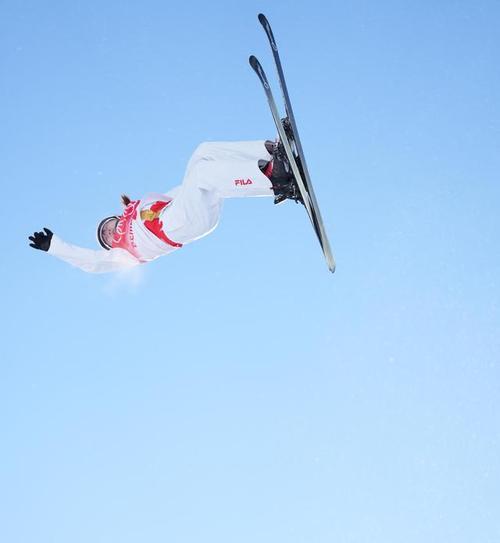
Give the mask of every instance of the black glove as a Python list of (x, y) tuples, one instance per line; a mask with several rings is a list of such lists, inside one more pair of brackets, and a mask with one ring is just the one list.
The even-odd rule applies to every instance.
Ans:
[(45, 233), (43, 232), (36, 232), (28, 238), (33, 242), (29, 244), (32, 247), (44, 251), (48, 251), (50, 247), (51, 241), (53, 234), (53, 232), (47, 228), (44, 228)]

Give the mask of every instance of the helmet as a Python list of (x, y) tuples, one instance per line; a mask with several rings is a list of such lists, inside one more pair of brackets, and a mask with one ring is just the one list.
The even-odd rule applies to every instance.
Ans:
[(99, 224), (97, 228), (97, 239), (99, 243), (104, 249), (109, 250), (112, 248), (112, 238), (117, 224), (119, 220), (119, 216), (110, 216), (103, 219)]

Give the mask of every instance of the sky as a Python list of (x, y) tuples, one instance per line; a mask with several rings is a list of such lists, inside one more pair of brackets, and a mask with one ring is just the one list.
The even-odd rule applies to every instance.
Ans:
[[(1, 257), (0, 436), (0, 540), (12, 543), (277, 543), (467, 543), (500, 541), (500, 212), (500, 73), (498, 69), (500, 3), (492, 1), (350, 2), (261, 2), (59, 1), (0, 2), (0, 180), (5, 199)], [(259, 81), (247, 62), (250, 54), (258, 56), (279, 98), (271, 52), (256, 15), (263, 11), (270, 20), (280, 51), (308, 164), (337, 263), (337, 271), (330, 275), (303, 209), (292, 202), (273, 207), (271, 199), (227, 200), (221, 222), (212, 235), (126, 275), (89, 275), (28, 246), (27, 236), (46, 225), (68, 242), (96, 249), (95, 227), (102, 217), (119, 212), (122, 191), (136, 199), (145, 193), (166, 191), (181, 182), (189, 156), (200, 141), (272, 139), (276, 133)]]

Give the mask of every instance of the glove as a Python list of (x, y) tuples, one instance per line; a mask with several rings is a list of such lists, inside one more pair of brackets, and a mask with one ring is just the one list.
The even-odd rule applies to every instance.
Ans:
[(29, 244), (32, 247), (44, 251), (48, 251), (50, 247), (51, 241), (53, 234), (53, 232), (47, 228), (44, 228), (45, 233), (43, 232), (36, 232), (28, 238), (33, 242)]

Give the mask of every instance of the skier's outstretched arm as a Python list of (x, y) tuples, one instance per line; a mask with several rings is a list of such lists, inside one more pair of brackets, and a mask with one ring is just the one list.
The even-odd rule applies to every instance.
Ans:
[(66, 262), (87, 272), (96, 273), (104, 273), (125, 270), (140, 264), (140, 261), (127, 251), (119, 248), (109, 250), (93, 250), (79, 247), (65, 242), (54, 234), (49, 228), (44, 228), (44, 232), (36, 232), (29, 238), (31, 247), (44, 251)]

